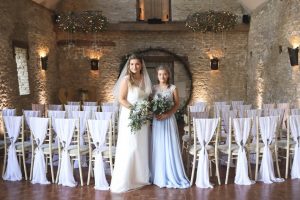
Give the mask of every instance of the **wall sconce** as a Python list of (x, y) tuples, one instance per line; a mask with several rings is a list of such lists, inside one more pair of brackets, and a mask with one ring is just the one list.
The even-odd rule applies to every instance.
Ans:
[(218, 70), (219, 59), (215, 57), (211, 59), (210, 62), (211, 70)]
[(298, 64), (298, 59), (299, 47), (295, 48), (289, 48), (288, 46), (288, 51), (290, 59), (291, 66), (297, 66)]
[(40, 58), (41, 60), (41, 66), (43, 70), (47, 70), (48, 62), (48, 56), (44, 56)]
[(97, 59), (91, 59), (91, 70), (98, 70), (99, 62), (99, 60)]

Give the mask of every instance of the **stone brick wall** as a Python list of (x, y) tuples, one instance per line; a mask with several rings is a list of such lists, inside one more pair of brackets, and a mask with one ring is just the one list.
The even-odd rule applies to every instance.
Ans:
[[(300, 75), (299, 67), (291, 67), (287, 50), (287, 47), (291, 47), (291, 44), (289, 44), (288, 39), (292, 31), (297, 31), (300, 27), (299, 16), (299, 1), (295, 0), (282, 1), (272, 0), (266, 4), (252, 14), (252, 19), (249, 33), (248, 60), (248, 68), (247, 95), (250, 102), (259, 106), (263, 103), (276, 102), (290, 102), (299, 105), (300, 95), (299, 85)], [(282, 52), (279, 51), (280, 45), (282, 48)]]
[[(56, 38), (52, 22), (52, 12), (51, 12), (28, 0), (15, 0), (11, 1), (0, 1), (0, 17), (1, 21), (0, 26), (0, 104), (0, 110), (7, 107), (16, 107), (18, 114), (21, 114), (22, 109), (27, 109), (31, 108), (31, 103), (41, 103), (56, 102), (58, 101), (57, 96), (58, 87), (56, 55)], [(18, 83), (17, 68), (13, 54), (12, 41), (17, 40), (27, 42), (29, 47), (29, 60), (27, 60), (29, 78), (30, 94), (28, 95), (20, 96)], [(40, 64), (40, 52), (45, 50), (48, 51), (49, 58), (47, 71), (42, 71)]]
[[(246, 99), (246, 70), (247, 40), (248, 32), (232, 32), (225, 35), (208, 33), (207, 34), (193, 33), (186, 31), (182, 32), (112, 32), (102, 33), (99, 37), (103, 41), (112, 41), (117, 45), (113, 47), (103, 47), (103, 55), (100, 60), (100, 66), (99, 73), (94, 73), (90, 71), (89, 59), (76, 56), (74, 52), (70, 51), (63, 47), (59, 47), (60, 54), (58, 58), (60, 79), (61, 79), (61, 87), (70, 88), (77, 90), (81, 88), (91, 88), (96, 87), (97, 99), (101, 101), (113, 101), (112, 88), (118, 76), (120, 62), (122, 56), (137, 50), (145, 49), (150, 47), (160, 47), (168, 50), (181, 56), (187, 56), (190, 64), (190, 70), (192, 74), (193, 83), (192, 100), (202, 100), (210, 102), (221, 100), (233, 100)], [(211, 71), (210, 66), (210, 61), (206, 53), (207, 50), (213, 47), (219, 47), (223, 49), (225, 57), (220, 59), (220, 64), (219, 71)], [(77, 34), (77, 39), (86, 39), (92, 37), (84, 34)], [(57, 36), (58, 40), (67, 38), (67, 34), (60, 32)], [(82, 50), (76, 51), (81, 52)]]

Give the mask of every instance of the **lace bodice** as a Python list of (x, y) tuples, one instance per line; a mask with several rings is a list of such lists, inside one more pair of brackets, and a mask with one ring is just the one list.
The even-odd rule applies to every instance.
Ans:
[(176, 88), (176, 86), (175, 85), (171, 85), (166, 89), (160, 89), (159, 85), (154, 85), (153, 88), (153, 98), (157, 98), (159, 94), (160, 95), (166, 97), (168, 99), (173, 102), (174, 101), (173, 98), (173, 93)]

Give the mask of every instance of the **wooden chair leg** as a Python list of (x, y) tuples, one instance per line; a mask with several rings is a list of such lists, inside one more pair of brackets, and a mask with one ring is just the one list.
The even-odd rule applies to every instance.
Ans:
[(193, 158), (192, 169), (191, 178), (190, 182), (190, 186), (194, 185), (193, 184), (195, 171), (196, 159), (197, 154), (196, 156), (197, 153), (195, 153)]
[(250, 155), (248, 152), (248, 156), (246, 157), (248, 157), (247, 162), (248, 162), (248, 166), (249, 176), (251, 180), (252, 178), (252, 172), (250, 159)]
[(7, 153), (5, 148), (4, 152), (5, 150), (4, 155), (3, 167), (2, 172), (2, 178), (4, 176), (6, 167)]
[(51, 175), (52, 183), (54, 183), (54, 174), (53, 165), (53, 161), (52, 154), (49, 155), (49, 161), (50, 159), (49, 163), (50, 161), (50, 165)]
[(34, 157), (35, 156), (33, 152), (31, 155), (31, 161), (30, 174), (30, 180), (32, 180), (33, 172), (34, 158)]
[(26, 181), (28, 179), (27, 172), (26, 164), (25, 159), (25, 153), (23, 149), (22, 153), (23, 163), (24, 170), (25, 178)]
[(87, 185), (89, 185), (90, 181), (91, 172), (92, 166), (92, 158), (90, 155), (89, 162), (88, 172)]
[(218, 184), (221, 185), (220, 177), (219, 168), (219, 164), (218, 155), (216, 152), (215, 157), (215, 161), (216, 169), (216, 173), (218, 181)]
[(81, 161), (80, 154), (78, 157), (78, 165), (79, 169), (80, 179), (81, 186), (83, 186), (83, 179), (82, 174)]
[(229, 183), (228, 182), (229, 173), (230, 169), (231, 159), (231, 153), (228, 154), (227, 166), (226, 173), (225, 184)]
[(287, 149), (286, 152), (286, 163), (285, 176), (286, 180), (288, 178), (289, 164), (289, 149)]
[(280, 169), (279, 168), (278, 157), (278, 153), (276, 148), (275, 150), (275, 158), (277, 171), (278, 177), (281, 178)]
[(257, 181), (258, 177), (258, 171), (259, 157), (259, 152), (256, 152), (256, 160), (255, 173), (255, 181)]
[(58, 161), (58, 165), (56, 179), (56, 183), (58, 183), (59, 176), (61, 167), (61, 155), (59, 155)]

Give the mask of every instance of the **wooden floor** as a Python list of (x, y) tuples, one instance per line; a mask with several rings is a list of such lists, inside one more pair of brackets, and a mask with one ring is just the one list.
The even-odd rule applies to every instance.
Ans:
[[(8, 199), (15, 200), (20, 199), (24, 200), (31, 199), (92, 199), (117, 199), (144, 200), (168, 199), (172, 200), (193, 199), (199, 199), (203, 200), (208, 199), (212, 200), (217, 199), (225, 200), (226, 199), (232, 200), (233, 199), (245, 199), (254, 200), (259, 199), (264, 200), (268, 199), (277, 200), (281, 200), (300, 199), (300, 180), (293, 180), (289, 179), (282, 183), (267, 184), (257, 183), (251, 186), (241, 186), (233, 184), (234, 168), (231, 169), (230, 183), (227, 185), (216, 186), (212, 189), (201, 189), (194, 186), (188, 189), (161, 189), (156, 186), (152, 185), (133, 191), (121, 194), (115, 194), (108, 191), (98, 191), (93, 188), (93, 181), (90, 186), (77, 187), (73, 188), (60, 186), (55, 184), (46, 185), (32, 184), (28, 181), (11, 182), (0, 180), (0, 200)], [(225, 167), (221, 167), (221, 179), (224, 183), (225, 173)], [(78, 182), (78, 171), (75, 171), (75, 177)], [(0, 168), (2, 173), (2, 158), (0, 158)], [(87, 177), (87, 171), (85, 167), (84, 172), (84, 177)], [(107, 180), (111, 180), (109, 176)]]

